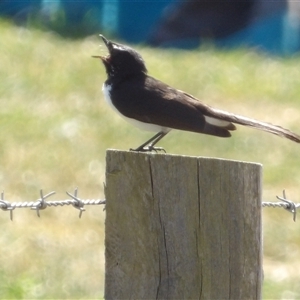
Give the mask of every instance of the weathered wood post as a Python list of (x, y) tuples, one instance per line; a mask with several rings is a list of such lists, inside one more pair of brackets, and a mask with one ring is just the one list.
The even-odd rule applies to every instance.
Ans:
[(147, 154), (123, 151), (107, 150), (106, 187), (105, 257), (106, 261), (105, 288), (105, 299), (261, 299), (261, 259), (262, 255), (261, 226), (261, 165), (257, 164), (209, 158), (183, 156), (164, 154)]

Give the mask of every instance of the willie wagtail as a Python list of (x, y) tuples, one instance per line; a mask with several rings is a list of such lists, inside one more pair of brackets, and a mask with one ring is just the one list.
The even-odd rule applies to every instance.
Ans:
[(92, 56), (101, 59), (105, 67), (108, 79), (104, 82), (102, 90), (104, 94), (106, 102), (117, 112), (130, 123), (142, 129), (157, 132), (155, 135), (133, 151), (155, 151), (164, 149), (153, 146), (166, 135), (171, 129), (175, 129), (200, 133), (221, 137), (231, 137), (230, 131), (237, 129), (233, 123), (252, 127), (284, 137), (300, 144), (300, 136), (284, 128), (267, 123), (255, 120), (210, 107), (184, 91), (178, 90), (148, 75), (144, 60), (139, 53), (130, 47), (107, 40), (103, 35), (100, 35), (104, 42), (109, 52), (108, 56)]

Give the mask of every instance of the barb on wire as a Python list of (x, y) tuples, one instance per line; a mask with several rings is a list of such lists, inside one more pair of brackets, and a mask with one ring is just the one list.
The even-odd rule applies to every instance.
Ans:
[(295, 223), (296, 221), (297, 207), (295, 203), (292, 201), (287, 199), (286, 196), (285, 190), (283, 190), (283, 197), (276, 196), (276, 198), (287, 203), (287, 206), (284, 208), (287, 210), (292, 213), (293, 213), (293, 219)]
[(81, 211), (79, 213), (79, 217), (80, 219), (84, 210), (85, 212), (84, 205), (83, 201), (79, 198), (77, 198), (77, 196), (78, 188), (76, 188), (74, 192), (74, 195), (73, 195), (68, 192), (66, 192), (71, 198), (75, 200), (75, 203), (71, 204), (77, 209)]
[(46, 203), (45, 199), (53, 195), (54, 193), (55, 195), (55, 191), (53, 191), (44, 196), (43, 197), (43, 192), (41, 188), (40, 193), (41, 198), (37, 200), (37, 202), (36, 206), (30, 208), (33, 210), (36, 210), (38, 218), (39, 216), (40, 218), (40, 214), (39, 211), (42, 210), (46, 209), (47, 207), (47, 201)]
[(292, 201), (287, 199), (286, 196), (285, 190), (283, 190), (283, 197), (277, 196), (275, 197), (281, 202), (263, 202), (262, 205), (264, 207), (274, 207), (272, 208), (280, 207), (285, 209), (293, 214), (293, 221), (296, 222), (297, 209), (300, 207), (300, 204), (296, 204), (296, 203)]
[(106, 200), (96, 199), (89, 199), (83, 200), (77, 197), (78, 190), (76, 187), (74, 195), (67, 193), (72, 199), (52, 201), (47, 201), (45, 200), (56, 193), (53, 191), (43, 196), (43, 192), (44, 191), (40, 190), (40, 197), (38, 200), (29, 202), (10, 202), (4, 199), (4, 192), (1, 193), (0, 206), (2, 210), (10, 212), (10, 220), (13, 221), (13, 210), (16, 208), (31, 208), (32, 210), (36, 210), (38, 218), (40, 215), (40, 210), (46, 209), (49, 206), (56, 206), (73, 205), (76, 209), (80, 210), (79, 217), (81, 218), (82, 214), (85, 210), (84, 205), (101, 205), (105, 204)]
[(1, 192), (1, 197), (0, 204), (2, 204), (1, 207), (2, 210), (6, 211), (10, 211), (10, 220), (13, 221), (13, 214), (14, 206), (13, 208), (9, 202), (4, 200), (4, 191)]

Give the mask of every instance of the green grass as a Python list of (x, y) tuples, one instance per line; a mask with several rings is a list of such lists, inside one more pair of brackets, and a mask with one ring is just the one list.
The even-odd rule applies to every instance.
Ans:
[[(81, 198), (103, 198), (103, 183), (105, 179), (105, 149), (110, 148), (126, 149), (137, 146), (150, 137), (151, 133), (143, 132), (125, 123), (104, 103), (101, 87), (106, 76), (103, 66), (90, 55), (107, 53), (97, 36), (75, 41), (60, 38), (54, 34), (21, 28), (2, 22), (0, 26), (0, 99), (0, 188), (5, 190), (5, 198), (11, 201), (27, 201), (39, 198), (39, 189), (43, 189), (45, 194), (54, 189), (58, 194), (52, 199), (66, 199), (65, 190), (72, 192), (77, 186)], [(0, 261), (0, 298), (21, 299), (72, 299), (76, 298), (91, 299), (103, 297), (104, 271), (104, 213), (101, 207), (88, 207), (80, 221), (77, 210), (68, 207), (59, 209), (50, 208), (40, 213), (42, 218), (37, 218), (34, 211), (18, 209), (14, 213), (14, 222), (10, 222), (8, 212), (0, 212), (0, 220), (2, 225)], [(300, 133), (300, 57), (282, 58), (268, 56), (247, 50), (219, 51), (209, 47), (193, 51), (176, 51), (146, 48), (140, 45), (139, 50), (147, 62), (150, 74), (176, 87), (192, 94), (215, 107), (278, 124)], [(230, 139), (219, 139), (191, 133), (176, 131), (169, 134), (160, 144), (170, 153), (197, 155), (258, 162), (264, 165), (264, 201), (273, 201), (285, 187), (289, 198), (299, 202), (299, 145), (272, 135), (246, 128), (239, 128)], [(283, 210), (265, 208), (263, 217), (264, 243), (264, 274), (265, 278), (264, 299), (282, 299), (291, 294), (295, 299), (300, 297), (299, 277), (300, 261), (300, 224), (292, 222), (292, 216)]]

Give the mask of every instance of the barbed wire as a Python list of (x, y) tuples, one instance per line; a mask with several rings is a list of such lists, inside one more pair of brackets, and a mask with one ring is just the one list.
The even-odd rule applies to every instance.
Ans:
[(43, 196), (43, 192), (44, 191), (40, 190), (40, 198), (35, 201), (25, 202), (10, 202), (4, 199), (4, 192), (1, 193), (0, 206), (2, 210), (10, 212), (10, 218), (13, 222), (13, 213), (14, 209), (19, 208), (31, 208), (32, 210), (36, 210), (38, 218), (40, 215), (40, 210), (44, 210), (49, 206), (56, 206), (54, 207), (60, 206), (71, 205), (75, 208), (79, 210), (79, 218), (81, 218), (82, 214), (85, 210), (84, 205), (101, 205), (105, 204), (105, 200), (97, 199), (88, 199), (84, 200), (77, 197), (78, 190), (76, 187), (74, 195), (68, 192), (66, 192), (68, 196), (72, 198), (72, 199), (52, 201), (47, 201), (45, 200), (56, 193), (53, 191)]
[(300, 207), (300, 203), (296, 203), (292, 201), (287, 199), (286, 196), (285, 190), (283, 190), (283, 197), (277, 196), (275, 197), (279, 200), (281, 200), (281, 202), (262, 202), (262, 207), (270, 207), (277, 208), (277, 207), (285, 209), (293, 214), (293, 221), (296, 222), (297, 209)]
[[(68, 192), (66, 192), (71, 199), (51, 201), (47, 201), (45, 200), (56, 193), (53, 191), (43, 196), (43, 192), (44, 191), (40, 190), (40, 198), (35, 201), (23, 202), (10, 202), (4, 199), (4, 192), (1, 193), (0, 208), (4, 211), (9, 211), (11, 221), (13, 221), (13, 213), (14, 209), (19, 208), (30, 208), (36, 211), (38, 217), (40, 217), (40, 210), (44, 210), (50, 206), (60, 206), (71, 205), (75, 208), (79, 210), (79, 218), (81, 218), (82, 214), (85, 210), (84, 205), (104, 205), (107, 201), (104, 199), (81, 199), (77, 196), (78, 192), (77, 187), (74, 192), (74, 195)], [(293, 214), (293, 220), (296, 221), (297, 208), (300, 208), (300, 203), (296, 203), (286, 198), (285, 190), (283, 190), (283, 197), (277, 196), (275, 197), (281, 201), (275, 202), (262, 202), (262, 207), (284, 208), (285, 209)]]

